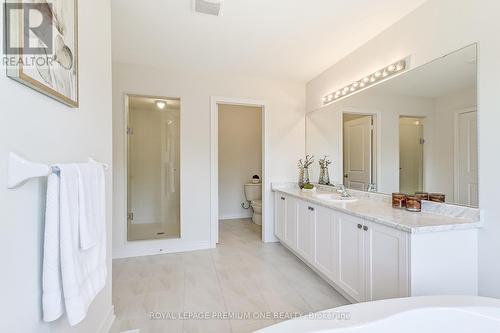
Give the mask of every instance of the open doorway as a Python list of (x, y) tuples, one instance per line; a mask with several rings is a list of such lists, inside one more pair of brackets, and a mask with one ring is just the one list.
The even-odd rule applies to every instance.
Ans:
[(254, 106), (221, 104), (218, 107), (218, 185), (219, 221), (220, 233), (237, 233), (240, 237), (246, 233), (250, 238), (253, 234), (261, 239), (262, 212), (262, 108)]
[(424, 191), (424, 126), (425, 118), (421, 117), (417, 117), (401, 116), (399, 120), (399, 168), (400, 174), (399, 181), (400, 187), (399, 191), (402, 193), (412, 193)]
[(266, 180), (266, 157), (265, 103), (257, 101), (213, 97), (211, 110), (212, 130), (211, 150), (212, 154), (211, 190), (211, 242), (213, 247), (224, 239), (219, 234), (232, 233), (231, 240), (236, 233), (237, 238), (248, 237), (266, 241), (266, 236), (272, 235), (272, 230), (266, 222), (266, 203), (267, 199), (266, 190), (269, 184)]
[(127, 237), (128, 241), (174, 238), (180, 238), (180, 100), (175, 98), (155, 97), (128, 95), (127, 124)]
[(343, 135), (343, 182), (346, 188), (363, 191), (377, 191), (377, 132), (376, 130), (377, 118), (375, 114), (343, 113), (342, 117)]

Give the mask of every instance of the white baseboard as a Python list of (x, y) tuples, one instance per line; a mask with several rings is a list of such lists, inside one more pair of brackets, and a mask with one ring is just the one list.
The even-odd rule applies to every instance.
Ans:
[(115, 313), (114, 310), (114, 306), (112, 305), (103, 323), (102, 323), (98, 332), (101, 333), (108, 333), (111, 329), (115, 319), (116, 319)]
[(113, 249), (113, 259), (117, 259), (134, 257), (156, 255), (171, 253), (184, 252), (201, 250), (212, 249), (210, 241), (187, 241), (179, 239), (172, 239), (170, 240), (162, 240), (140, 241), (129, 242), (121, 249)]
[(252, 218), (253, 214), (253, 213), (249, 212), (251, 213), (236, 214), (232, 214), (224, 215), (219, 216), (219, 220), (224, 220), (241, 219), (245, 219)]

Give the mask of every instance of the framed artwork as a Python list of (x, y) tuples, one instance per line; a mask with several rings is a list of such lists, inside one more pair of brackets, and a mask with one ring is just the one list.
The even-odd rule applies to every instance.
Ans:
[(78, 33), (78, 0), (5, 0), (5, 18), (6, 26), (5, 43), (10, 61), (7, 65), (7, 75), (11, 78), (61, 102), (76, 109), (79, 105)]

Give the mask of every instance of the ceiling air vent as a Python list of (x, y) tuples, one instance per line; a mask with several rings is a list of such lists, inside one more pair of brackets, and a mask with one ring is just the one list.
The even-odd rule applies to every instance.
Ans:
[(222, 8), (222, 4), (223, 0), (194, 0), (194, 6), (195, 12), (208, 15), (219, 16), (221, 15)]

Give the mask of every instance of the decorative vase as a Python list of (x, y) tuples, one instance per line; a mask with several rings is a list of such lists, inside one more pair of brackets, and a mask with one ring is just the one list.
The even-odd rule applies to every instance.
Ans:
[(309, 171), (307, 167), (303, 167), (299, 168), (299, 180), (298, 182), (299, 188), (303, 189), (305, 184), (309, 184), (310, 182), (309, 175)]
[(330, 183), (329, 172), (328, 167), (321, 167), (320, 170), (319, 184), (324, 185), (329, 185)]

